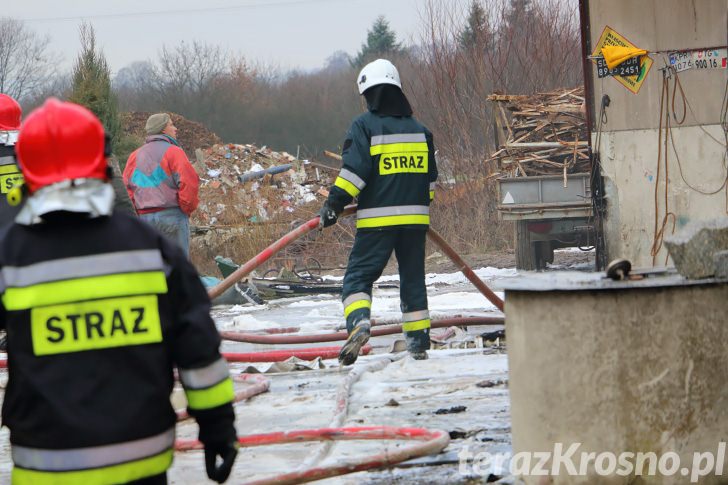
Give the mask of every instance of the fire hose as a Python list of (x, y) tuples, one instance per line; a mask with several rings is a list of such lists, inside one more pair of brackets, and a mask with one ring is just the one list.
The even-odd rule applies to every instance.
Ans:
[[(405, 354), (384, 356), (365, 363), (360, 363), (351, 370), (338, 386), (336, 396), (336, 407), (334, 411), (334, 415), (329, 425), (330, 428), (336, 428), (343, 425), (348, 413), (350, 395), (352, 386), (359, 380), (364, 373), (378, 371), (383, 369), (391, 363), (402, 359)], [(310, 454), (306, 460), (304, 460), (298, 468), (300, 470), (313, 467), (325, 458), (330, 453), (333, 443), (329, 441), (323, 443), (319, 449)]]
[[(347, 339), (347, 331), (322, 334), (292, 335), (271, 335), (230, 331), (221, 331), (220, 334), (223, 339), (239, 342), (262, 344), (296, 344), (337, 341), (342, 341)], [(496, 325), (504, 323), (504, 317), (499, 316), (495, 317), (490, 317), (448, 318), (437, 320), (431, 322), (431, 328), (440, 328), (456, 326), (477, 325)], [(397, 334), (402, 331), (402, 325), (386, 325), (378, 327), (371, 328), (371, 337), (386, 335)]]
[[(242, 353), (235, 353), (225, 352), (221, 355), (229, 362), (282, 362), (292, 357), (295, 357), (304, 360), (312, 360), (317, 358), (326, 359), (337, 358), (341, 347), (316, 347), (314, 348), (291, 349)], [(360, 351), (361, 355), (367, 355), (372, 349), (371, 345), (366, 345)], [(0, 360), (0, 368), (7, 368), (7, 358)]]
[[(225, 352), (221, 355), (229, 362), (281, 362), (293, 357), (305, 360), (312, 360), (317, 358), (328, 359), (337, 358), (341, 347), (317, 347), (315, 348), (291, 349), (242, 353), (237, 353)], [(361, 355), (367, 355), (371, 350), (371, 345), (366, 345), (360, 351)]]
[[(327, 428), (290, 431), (244, 436), (237, 438), (242, 447), (263, 446), (267, 445), (319, 441), (372, 440), (413, 440), (422, 442), (414, 445), (398, 447), (378, 454), (357, 459), (334, 465), (322, 467), (315, 467), (304, 470), (286, 473), (272, 477), (245, 482), (244, 485), (293, 485), (356, 472), (388, 467), (414, 458), (440, 453), (449, 443), (450, 439), (447, 431), (418, 428), (402, 428), (379, 426), (369, 427)], [(179, 451), (202, 449), (202, 444), (195, 440), (176, 440), (175, 449)]]
[[(217, 285), (208, 290), (209, 298), (213, 299), (219, 296), (230, 287), (252, 272), (256, 268), (265, 262), (278, 252), (297, 239), (318, 227), (320, 218), (317, 216), (288, 233), (262, 251), (236, 270)], [(504, 308), (503, 300), (492, 291), (487, 286), (443, 239), (441, 235), (429, 227), (428, 236), (434, 243), (440, 247), (458, 268), (476, 287), (483, 295), (502, 312)], [(339, 217), (344, 217), (356, 213), (357, 205), (348, 205)]]

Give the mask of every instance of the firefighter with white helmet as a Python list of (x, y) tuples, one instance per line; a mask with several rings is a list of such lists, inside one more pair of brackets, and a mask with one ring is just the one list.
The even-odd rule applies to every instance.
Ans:
[(438, 175), (432, 133), (413, 116), (411, 107), (403, 92), (399, 72), (389, 60), (379, 59), (365, 65), (357, 79), (358, 92), (366, 99), (367, 111), (354, 120), (346, 136), (342, 150), (343, 166), (320, 213), (322, 228), (334, 224), (345, 205), (358, 197), (357, 231), (344, 280), (342, 297), (349, 338), (339, 354), (339, 362), (347, 366), (355, 361), (361, 348), (369, 339), (373, 281), (378, 280), (393, 251), (398, 261), (400, 280), (400, 304), (408, 351), (412, 357), (419, 360), (428, 358), (430, 321), (424, 276), (425, 239), (430, 220), (429, 206), (434, 194), (434, 185)]
[(233, 405), (234, 391), (226, 363), (219, 352), (220, 337), (209, 314), (210, 302), (196, 272), (180, 249), (138, 218), (113, 211), (114, 192), (110, 184), (104, 130), (98, 119), (83, 106), (51, 99), (27, 117), (21, 128), (16, 147), (29, 195), (13, 224), (4, 226), (0, 246), (0, 328), (7, 328), (9, 378), (2, 409), (2, 423), (10, 429), (13, 484), (59, 484), (166, 483), (166, 472), (172, 461), (177, 416), (169, 401), (174, 384), (174, 366), (185, 389), (189, 413), (199, 422), (199, 439), (204, 444), (207, 475), (220, 483), (228, 478), (237, 452)]

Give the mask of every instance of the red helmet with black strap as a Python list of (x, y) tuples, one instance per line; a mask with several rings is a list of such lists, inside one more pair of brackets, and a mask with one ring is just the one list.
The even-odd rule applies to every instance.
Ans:
[(5, 94), (0, 94), (0, 131), (14, 131), (20, 129), (22, 111), (18, 102), (11, 97)]
[(105, 136), (103, 126), (96, 116), (84, 107), (73, 103), (60, 101), (50, 97), (41, 107), (30, 113), (22, 124), (16, 146), (16, 152), (28, 189), (32, 193), (43, 187), (66, 180), (92, 178), (108, 181), (107, 164), (105, 154)]

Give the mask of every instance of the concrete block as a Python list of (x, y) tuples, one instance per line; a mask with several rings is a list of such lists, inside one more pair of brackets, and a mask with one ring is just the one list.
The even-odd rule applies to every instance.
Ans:
[(673, 236), (665, 237), (664, 242), (673, 261), (679, 273), (688, 279), (697, 279), (710, 277), (716, 274), (714, 255), (719, 252), (728, 250), (728, 216), (715, 219), (691, 222)]
[(722, 279), (728, 279), (728, 251), (719, 251), (714, 254), (715, 277)]

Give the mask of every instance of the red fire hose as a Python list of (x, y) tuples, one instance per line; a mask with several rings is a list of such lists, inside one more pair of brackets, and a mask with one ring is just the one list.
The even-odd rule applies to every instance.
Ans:
[[(221, 331), (220, 334), (223, 339), (239, 342), (255, 343), (260, 344), (296, 344), (339, 341), (347, 340), (347, 332), (338, 332), (323, 334), (291, 335), (271, 335), (230, 331)], [(431, 328), (439, 328), (456, 326), (479, 325), (499, 325), (504, 324), (505, 318), (500, 316), (497, 317), (473, 317), (449, 318), (437, 320), (431, 322)], [(395, 334), (402, 332), (402, 325), (387, 325), (378, 327), (371, 328), (371, 337)]]
[[(214, 299), (243, 278), (275, 254), (300, 237), (318, 227), (320, 217), (317, 216), (282, 237), (236, 270), (221, 282), (208, 290), (209, 299)], [(483, 295), (502, 312), (504, 308), (504, 303), (471, 269), (434, 229), (430, 228), (427, 235), (434, 243), (440, 247), (458, 268), (476, 287)], [(357, 205), (351, 205), (346, 207), (340, 218), (356, 213)]]
[[(243, 353), (222, 353), (223, 357), (229, 362), (281, 362), (286, 360), (291, 357), (296, 357), (303, 360), (312, 360), (317, 358), (328, 359), (338, 357), (340, 347), (319, 347), (315, 348), (292, 349)], [(371, 345), (365, 345), (361, 350), (361, 355), (367, 355), (371, 350)]]
[[(330, 359), (338, 357), (340, 347), (318, 347), (314, 348), (292, 349), (269, 351), (242, 353), (222, 353), (223, 357), (229, 362), (281, 362), (286, 360), (291, 357), (296, 357), (303, 360), (312, 360), (319, 357), (323, 359)], [(365, 345), (361, 350), (361, 355), (367, 355), (372, 349), (370, 345)], [(0, 359), (0, 368), (7, 368), (7, 359)]]
[[(272, 477), (246, 482), (245, 485), (293, 485), (356, 472), (387, 467), (415, 458), (440, 453), (449, 443), (450, 439), (447, 431), (418, 428), (401, 428), (381, 426), (373, 427), (326, 428), (269, 433), (239, 437), (238, 440), (242, 447), (263, 446), (267, 445), (319, 441), (370, 440), (409, 440), (422, 441), (417, 444), (388, 449), (382, 453), (330, 466), (309, 468), (305, 470), (286, 473)], [(195, 440), (176, 440), (175, 449), (179, 451), (202, 449), (202, 444)]]
[[(218, 297), (226, 290), (273, 256), (275, 254), (297, 239), (314, 229), (318, 227), (320, 218), (317, 216), (285, 235), (269, 246), (231, 274), (218, 284), (208, 290), (208, 294), (211, 300)], [(356, 213), (356, 205), (351, 206), (347, 206), (341, 216), (341, 217)]]

